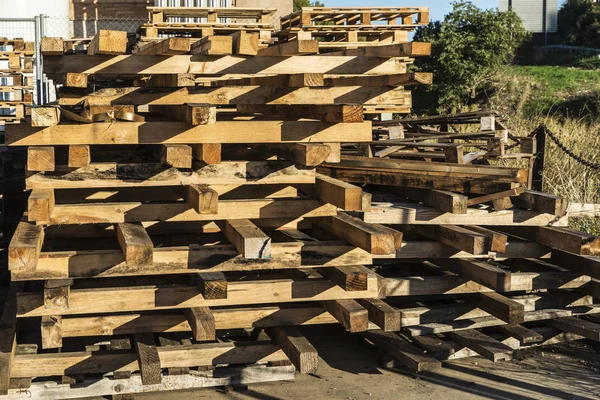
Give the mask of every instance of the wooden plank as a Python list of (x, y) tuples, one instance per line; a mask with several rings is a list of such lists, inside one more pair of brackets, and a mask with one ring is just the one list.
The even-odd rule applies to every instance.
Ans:
[(346, 291), (363, 291), (368, 289), (368, 281), (370, 270), (363, 266), (343, 266), (345, 267), (321, 268), (317, 271), (331, 281), (332, 283), (337, 285)]
[(189, 185), (186, 189), (186, 200), (189, 206), (195, 210), (198, 214), (218, 214), (218, 207), (219, 195), (215, 190), (206, 185)]
[(410, 198), (417, 201), (422, 202), (427, 205), (438, 209), (442, 211), (457, 214), (467, 214), (467, 196), (447, 191), (431, 189), (410, 188), (404, 187), (390, 187), (385, 189)]
[[(157, 163), (140, 163), (136, 164), (118, 163), (93, 163), (87, 168), (81, 168), (74, 171), (68, 168), (58, 167), (53, 174), (36, 174), (27, 178), (27, 189), (80, 189), (84, 180), (86, 188), (134, 188), (160, 186), (176, 186), (196, 184), (221, 185), (233, 184), (242, 185), (275, 184), (311, 184), (315, 182), (315, 170), (297, 168), (291, 161), (269, 161), (231, 161), (208, 166), (203, 163), (194, 163), (192, 171), (183, 171)], [(212, 153), (197, 154), (210, 162), (216, 162), (216, 154)]]
[(322, 174), (317, 174), (316, 181), (316, 187), (317, 197), (323, 201), (323, 202), (332, 204), (344, 210), (349, 211), (362, 210), (363, 207), (362, 202), (362, 189), (359, 187)]
[[(346, 141), (359, 142), (371, 140), (371, 121), (359, 123), (340, 123), (334, 124), (314, 121), (225, 121), (215, 124), (192, 126), (180, 122), (165, 121), (161, 122), (114, 122), (109, 124), (59, 125), (40, 129), (22, 124), (8, 125), (5, 133), (7, 144), (15, 146), (27, 146), (92, 144), (181, 144), (226, 143), (333, 142), (342, 142)], [(222, 134), (228, 132), (227, 136)]]
[(326, 230), (332, 234), (353, 244), (372, 254), (381, 255), (395, 254), (396, 249), (401, 246), (402, 238), (401, 233), (376, 224), (368, 224), (358, 219), (343, 213), (341, 213), (336, 216), (316, 219), (313, 222), (319, 227)]
[(245, 114), (262, 114), (267, 117), (277, 118), (296, 119), (300, 118), (320, 120), (324, 122), (339, 123), (359, 123), (363, 122), (363, 105), (321, 105), (317, 106), (305, 105), (268, 105), (246, 104), (237, 104), (237, 112)]
[(575, 317), (564, 317), (566, 318), (561, 318), (545, 321), (544, 322), (551, 326), (566, 332), (582, 336), (593, 341), (600, 341), (600, 324)]
[[(148, 367), (158, 366), (164, 368), (206, 366), (224, 364), (253, 364), (259, 362), (263, 363), (280, 361), (288, 359), (276, 345), (269, 341), (233, 343), (211, 343), (180, 346), (165, 346), (156, 347), (151, 340), (148, 350), (150, 354), (145, 358), (149, 363)], [(107, 354), (88, 352), (67, 352), (56, 354), (34, 354), (15, 356), (13, 377), (28, 377), (61, 376), (67, 373), (74, 375), (81, 374), (102, 374), (114, 371), (136, 371), (140, 369), (138, 358), (135, 353), (125, 352), (111, 352)], [(156, 377), (154, 368), (149, 368), (145, 371), (152, 377)], [(156, 349), (160, 364), (155, 363)]]
[(185, 314), (195, 340), (198, 341), (212, 341), (216, 340), (216, 327), (214, 315), (208, 307), (193, 307), (185, 310)]
[(221, 144), (210, 144), (198, 144), (192, 146), (193, 154), (193, 158), (204, 163), (209, 165), (216, 164), (221, 164), (221, 154), (222, 148)]
[(368, 340), (397, 360), (409, 369), (415, 372), (428, 371), (434, 370), (441, 367), (441, 363), (434, 358), (424, 353), (392, 332), (386, 332), (379, 330), (371, 330), (362, 334)]
[(449, 344), (436, 336), (421, 335), (423, 336), (417, 336), (411, 337), (411, 339), (415, 345), (421, 348), (434, 357), (442, 360), (446, 360), (455, 353), (456, 350)]
[(62, 37), (42, 37), (40, 50), (43, 56), (54, 56), (58, 55), (62, 56), (64, 52), (64, 43)]
[(24, 289), (24, 284), (18, 284), (12, 283), (9, 288), (0, 319), (0, 395), (4, 395), (8, 393), (11, 378), (15, 377), (13, 372), (14, 364), (13, 364), (16, 346), (17, 310), (17, 303), (16, 299), (17, 293)]
[(542, 335), (535, 331), (527, 328), (522, 325), (518, 324), (508, 324), (504, 325), (498, 326), (498, 329), (510, 336), (518, 339), (520, 343), (525, 344), (530, 344), (542, 342), (544, 339)]
[(293, 162), (298, 165), (305, 166), (316, 166), (327, 160), (331, 152), (331, 148), (325, 144), (313, 143), (292, 143), (288, 144), (278, 144), (256, 145), (251, 147), (254, 149), (271, 154), (271, 153)]
[(600, 258), (591, 256), (581, 256), (558, 250), (552, 250), (551, 256), (552, 262), (570, 270), (580, 272), (596, 279), (600, 279)]
[(318, 367), (318, 352), (306, 338), (302, 334), (298, 329), (292, 326), (285, 326), (281, 327), (276, 327), (268, 328), (267, 332), (269, 336), (273, 340), (278, 344), (286, 355), (294, 365), (299, 373), (304, 374), (315, 372)]
[(216, 124), (216, 118), (217, 112), (215, 106), (203, 104), (193, 104), (190, 103), (182, 105), (152, 105), (148, 106), (148, 110), (153, 113), (157, 113), (178, 121), (184, 122), (192, 126), (212, 124)]
[(161, 361), (153, 335), (149, 333), (143, 334), (135, 334), (135, 344), (142, 384), (147, 385), (160, 384), (162, 379), (161, 374)]
[(145, 229), (140, 223), (120, 223), (116, 225), (117, 237), (126, 261), (126, 264), (131, 267), (142, 267), (150, 265), (153, 263), (153, 243)]
[(44, 286), (44, 308), (64, 309), (69, 307), (70, 291), (70, 287), (73, 282), (71, 279), (63, 279), (59, 280), (46, 280)]
[(333, 316), (337, 319), (340, 324), (347, 330), (353, 333), (367, 331), (369, 320), (368, 315), (368, 311), (353, 299), (341, 299), (339, 300), (332, 300), (324, 301), (323, 304), (324, 308)]
[(423, 42), (411, 42), (407, 43), (401, 43), (387, 44), (375, 46), (369, 46), (353, 49), (348, 49), (336, 52), (324, 53), (324, 55), (341, 56), (354, 56), (377, 57), (385, 58), (394, 57), (410, 57), (429, 56), (431, 53), (431, 44)]
[(466, 280), (471, 280), (501, 292), (507, 292), (511, 291), (511, 273), (506, 271), (494, 264), (483, 261), (454, 258), (443, 260), (435, 260), (434, 263), (442, 268), (455, 273)]
[(12, 270), (12, 280), (57, 279), (95, 277), (105, 276), (156, 275), (191, 273), (200, 271), (213, 272), (241, 271), (348, 266), (372, 263), (372, 256), (363, 250), (341, 241), (271, 243), (271, 260), (245, 260), (233, 245), (225, 244), (206, 246), (168, 247), (155, 247), (153, 256), (154, 264), (149, 267), (134, 269), (128, 267), (120, 250), (107, 250), (42, 252), (35, 270), (31, 272)]
[(222, 230), (227, 238), (236, 248), (245, 259), (269, 259), (271, 256), (271, 238), (253, 223), (246, 219), (240, 219), (236, 220), (227, 220), (222, 223)]
[(399, 311), (382, 300), (378, 299), (357, 299), (357, 302), (362, 306), (368, 310), (369, 320), (375, 324), (384, 331), (400, 331), (401, 327), (401, 320)]
[(319, 54), (319, 42), (315, 40), (294, 40), (273, 45), (265, 48), (259, 49), (257, 55), (260, 56), (291, 56), (302, 55)]
[[(254, 76), (243, 78), (218, 79), (211, 82), (211, 86), (220, 87), (245, 86), (252, 86), (256, 85), (261, 86), (268, 86), (292, 88), (297, 88), (312, 87), (316, 88), (324, 86), (324, 73), (297, 73), (295, 74), (290, 74), (264, 75)], [(238, 103), (238, 105), (247, 104), (252, 104), (257, 106), (261, 106), (264, 104), (256, 103)], [(279, 103), (278, 105), (284, 106), (288, 104)]]
[(410, 73), (405, 73), (382, 75), (367, 75), (345, 76), (332, 76), (327, 78), (326, 77), (322, 85), (327, 87), (350, 86), (360, 86), (379, 87), (392, 86), (396, 87), (400, 86), (402, 87), (418, 85), (425, 85), (432, 84), (434, 74), (422, 72), (412, 72)]
[(600, 256), (600, 237), (588, 234), (571, 229), (555, 227), (539, 227), (536, 238), (537, 242), (555, 249), (581, 255), (585, 255)]
[[(487, 194), (489, 195), (475, 197), (468, 200), (467, 205), (470, 206), (488, 202), (498, 201), (499, 200), (503, 200), (511, 196), (518, 196), (524, 192), (524, 187), (520, 187), (518, 188), (512, 189), (495, 193)], [(510, 208), (509, 206), (505, 208)]]
[(60, 122), (60, 115), (61, 117), (60, 109), (57, 107), (49, 106), (45, 107), (40, 106), (30, 108), (31, 114), (31, 127), (47, 127), (51, 126), (56, 125)]
[(190, 52), (191, 47), (190, 38), (171, 37), (160, 40), (151, 42), (137, 49), (133, 54), (140, 55), (173, 55), (186, 54)]
[(159, 74), (172, 74), (183, 73), (213, 75), (230, 74), (239, 77), (256, 74), (264, 75), (273, 74), (286, 74), (305, 73), (308, 69), (315, 73), (328, 73), (333, 70), (338, 74), (390, 74), (406, 72), (406, 64), (395, 58), (384, 60), (373, 57), (307, 55), (287, 57), (239, 56), (223, 56), (216, 60), (211, 56), (194, 55), (156, 56), (120, 55), (110, 57), (103, 55), (89, 56), (76, 54), (62, 57), (50, 57), (44, 61), (45, 72), (50, 78), (61, 77), (68, 72), (74, 72), (104, 76), (138, 77)]
[(510, 361), (512, 358), (513, 349), (490, 337), (476, 330), (460, 330), (462, 331), (450, 332), (447, 334), (455, 341), (461, 345), (469, 348), (475, 351), (482, 356), (494, 362), (501, 361)]
[(403, 230), (408, 228), (422, 236), (438, 241), (450, 247), (476, 255), (487, 254), (491, 249), (491, 241), (487, 236), (460, 226), (452, 225), (442, 225), (438, 226), (432, 225), (420, 225), (418, 226), (409, 226)]
[(233, 38), (230, 36), (224, 36), (208, 35), (194, 42), (191, 46), (191, 54), (207, 56), (213, 56), (232, 55), (232, 50)]
[(498, 293), (492, 292), (487, 292), (485, 293), (477, 293), (468, 295), (469, 301), (476, 306), (484, 310), (509, 324), (519, 324), (525, 322), (524, 309), (524, 305)]
[[(97, 223), (115, 223), (149, 221), (180, 222), (187, 221), (213, 221), (231, 219), (290, 218), (294, 219), (301, 218), (333, 216), (338, 211), (334, 205), (324, 204), (318, 200), (302, 199), (249, 199), (247, 200), (223, 200), (219, 202), (219, 209), (217, 214), (199, 214), (185, 202), (157, 203), (132, 202), (128, 203), (93, 203), (70, 205), (56, 205), (48, 225)], [(387, 230), (377, 229), (383, 234), (394, 237)], [(370, 224), (369, 231), (375, 229)]]
[(49, 221), (55, 205), (55, 201), (54, 190), (50, 189), (36, 189), (31, 191), (28, 200), (28, 219), (31, 221)]
[(190, 146), (181, 144), (169, 144), (167, 145), (162, 145), (161, 149), (161, 153), (160, 162), (168, 164), (176, 168), (192, 168), (192, 149)]
[(49, 172), (55, 170), (55, 152), (54, 147), (50, 146), (31, 146), (27, 148), (27, 170), (30, 171)]
[(526, 190), (515, 200), (519, 206), (528, 209), (537, 211), (543, 213), (547, 213), (558, 216), (566, 215), (568, 203), (566, 198), (536, 191), (530, 190)]
[(69, 146), (68, 153), (68, 168), (84, 168), (89, 167), (91, 161), (91, 157), (90, 146), (86, 145), (73, 145)]
[(10, 242), (8, 250), (8, 270), (22, 270), (31, 271), (35, 270), (37, 265), (44, 239), (44, 231), (42, 226), (37, 226), (33, 224), (25, 222), (20, 222), (15, 231)]
[(490, 251), (502, 253), (506, 252), (507, 245), (508, 239), (507, 235), (485, 228), (475, 225), (466, 225), (465, 227), (471, 231), (484, 235), (490, 240)]
[(41, 323), (41, 340), (42, 348), (45, 349), (62, 348), (62, 316), (42, 316)]
[(232, 40), (232, 51), (234, 55), (247, 55), (254, 56), (258, 54), (258, 50), (259, 32), (249, 32), (240, 30), (235, 32), (231, 34)]
[[(79, 88), (87, 88), (88, 84), (88, 75), (79, 73), (69, 72), (65, 74), (64, 81), (64, 87)], [(43, 126), (42, 124), (37, 126)]]
[(203, 298), (207, 300), (222, 299), (226, 299), (228, 294), (228, 283), (224, 274), (219, 272), (200, 272), (195, 275), (198, 289)]
[(123, 31), (107, 30), (98, 30), (97, 34), (94, 37), (89, 44), (87, 52), (88, 56), (101, 55), (116, 55), (125, 54), (127, 50), (127, 45), (128, 41), (127, 36), (127, 32)]

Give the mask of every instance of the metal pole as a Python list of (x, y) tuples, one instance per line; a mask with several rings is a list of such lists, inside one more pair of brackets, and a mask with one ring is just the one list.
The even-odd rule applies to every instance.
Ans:
[(548, 46), (547, 23), (547, 0), (543, 0), (543, 19), (542, 23), (544, 36), (544, 46)]
[(36, 90), (37, 100), (36, 105), (44, 104), (43, 93), (43, 86), (42, 77), (43, 71), (41, 51), (42, 23), (41, 21), (43, 17), (42, 15), (36, 15), (35, 18), (35, 58), (36, 72), (35, 76), (36, 80)]

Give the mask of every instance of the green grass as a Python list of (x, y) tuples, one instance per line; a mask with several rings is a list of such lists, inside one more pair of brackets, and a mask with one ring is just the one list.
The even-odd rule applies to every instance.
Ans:
[(584, 118), (588, 120), (596, 119), (600, 114), (600, 71), (558, 66), (509, 66), (508, 74), (513, 75), (530, 86), (531, 94), (528, 99), (523, 105), (523, 112), (526, 117), (555, 115), (565, 117)]

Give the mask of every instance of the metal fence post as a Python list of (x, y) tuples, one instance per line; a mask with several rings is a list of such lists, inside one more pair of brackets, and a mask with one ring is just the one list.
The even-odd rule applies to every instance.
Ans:
[(36, 82), (37, 104), (45, 104), (45, 90), (43, 82), (43, 68), (41, 52), (42, 25), (43, 21), (43, 15), (41, 14), (36, 16), (35, 17), (35, 50), (36, 77)]

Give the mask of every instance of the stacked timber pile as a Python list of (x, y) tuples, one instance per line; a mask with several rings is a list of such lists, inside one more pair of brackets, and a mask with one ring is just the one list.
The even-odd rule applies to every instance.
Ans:
[[(4, 272), (6, 263), (6, 249), (10, 238), (18, 222), (18, 215), (22, 213), (24, 204), (23, 191), (24, 154), (21, 149), (9, 148), (4, 145), (4, 132), (6, 124), (17, 124), (26, 115), (27, 109), (33, 102), (33, 66), (34, 42), (26, 42), (20, 38), (11, 39), (0, 38), (0, 195), (0, 264)], [(7, 278), (6, 274), (2, 274), (3, 278)]]
[[(42, 39), (45, 73), (61, 85), (57, 104), (34, 108), (29, 122), (7, 130), (7, 145), (27, 148), (27, 190), (31, 190), (27, 207), (9, 248), (10, 292), (1, 321), (1, 390), (17, 397), (26, 385), (30, 393), (64, 398), (290, 379), (296, 369), (303, 374), (317, 369), (317, 351), (295, 327), (304, 324), (338, 323), (354, 333), (369, 328), (369, 316), (382, 329), (395, 314), (380, 298), (380, 277), (365, 265), (371, 265), (374, 255), (393, 257), (402, 244), (402, 235), (393, 229), (359, 220), (337, 211), (367, 212), (371, 199), (359, 187), (315, 173), (322, 162), (339, 162), (342, 142), (371, 142), (372, 123), (363, 119), (370, 106), (383, 104), (405, 112), (410, 109), (410, 93), (403, 86), (431, 81), (431, 75), (406, 73), (413, 56), (429, 55), (429, 44), (388, 42), (371, 55), (319, 54), (318, 40), (296, 40), (265, 47), (260, 44), (260, 33), (240, 27), (230, 35), (219, 33), (198, 38), (173, 37), (137, 43), (134, 54), (127, 54), (128, 42), (125, 32), (100, 31), (87, 47), (87, 54), (77, 54), (59, 38)], [(87, 384), (69, 389), (63, 384), (83, 381)], [(266, 330), (249, 336), (247, 329)]]

